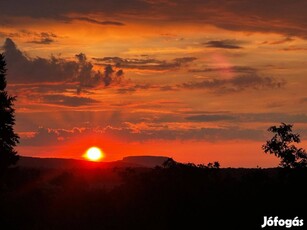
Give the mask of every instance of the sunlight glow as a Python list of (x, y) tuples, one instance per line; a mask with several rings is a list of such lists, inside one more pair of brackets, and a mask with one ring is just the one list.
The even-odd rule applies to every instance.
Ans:
[(96, 147), (92, 147), (88, 149), (84, 155), (85, 158), (91, 161), (97, 161), (101, 160), (104, 156), (104, 154), (102, 150), (100, 148)]

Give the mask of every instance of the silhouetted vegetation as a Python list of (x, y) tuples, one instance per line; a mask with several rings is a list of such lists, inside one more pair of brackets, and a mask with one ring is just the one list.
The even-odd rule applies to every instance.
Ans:
[(189, 164), (182, 164), (170, 159), (163, 167), (149, 168), (86, 169), (60, 170), (25, 168), (9, 168), (10, 172), (6, 178), (6, 187), (0, 191), (0, 222), (4, 229), (140, 229), (210, 229), (260, 229), (264, 216), (278, 216), (285, 219), (297, 217), (306, 219), (306, 208), (307, 202), (304, 196), (307, 190), (304, 182), (307, 178), (307, 169), (296, 169), (288, 170), (280, 168), (270, 169), (249, 169), (215, 168), (206, 166)]
[(6, 63), (3, 54), (0, 54), (0, 177), (4, 171), (7, 167), (16, 163), (18, 159), (17, 152), (13, 149), (19, 142), (19, 136), (14, 132), (15, 118), (14, 113), (15, 111), (13, 107), (16, 97), (9, 96), (6, 90), (5, 90), (7, 85), (6, 78)]
[(289, 124), (282, 123), (279, 127), (275, 126), (270, 127), (267, 131), (274, 133), (274, 135), (271, 140), (267, 141), (265, 145), (262, 146), (263, 150), (267, 153), (273, 154), (279, 158), (281, 158), (280, 166), (286, 168), (300, 168), (307, 167), (307, 154), (305, 150), (301, 148), (298, 148), (291, 143), (300, 143), (300, 138), (299, 134), (292, 133), (292, 129), (293, 125)]

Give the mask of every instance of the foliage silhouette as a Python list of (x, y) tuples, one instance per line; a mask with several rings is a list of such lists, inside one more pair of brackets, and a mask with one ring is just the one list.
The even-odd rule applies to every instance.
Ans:
[(307, 154), (305, 150), (301, 148), (298, 148), (291, 143), (300, 143), (300, 138), (299, 134), (292, 133), (292, 129), (293, 125), (289, 124), (281, 123), (280, 127), (275, 126), (271, 126), (267, 131), (274, 133), (274, 135), (271, 140), (267, 141), (262, 147), (265, 153), (273, 154), (279, 158), (281, 158), (280, 166), (284, 168), (302, 168), (307, 167)]
[(162, 163), (163, 168), (167, 169), (176, 168), (194, 168), (211, 169), (219, 169), (220, 167), (220, 163), (216, 161), (212, 163), (210, 161), (207, 165), (203, 164), (199, 164), (197, 165), (193, 163), (181, 163), (177, 162), (172, 158), (168, 158), (167, 160)]
[(5, 59), (3, 54), (0, 54), (0, 175), (2, 175), (6, 168), (7, 168), (11, 165), (13, 165), (18, 161), (19, 157), (14, 149), (14, 148), (19, 142), (19, 136), (14, 132), (15, 118), (15, 109), (13, 108), (16, 97), (9, 96), (5, 89), (7, 84), (6, 79), (6, 64)]
[[(101, 169), (80, 168), (59, 170), (34, 168), (9, 168), (10, 173), (5, 178), (7, 187), (5, 191), (0, 191), (0, 226), (6, 229), (60, 229), (110, 229), (114, 230), (129, 229), (161, 229), (199, 229), (199, 225), (204, 229), (260, 229), (264, 215), (269, 216), (275, 215), (290, 218), (297, 216), (305, 220), (307, 200), (298, 198), (298, 194), (306, 194), (307, 188), (303, 182), (307, 179), (307, 169), (292, 169), (285, 175), (281, 172), (288, 171), (281, 168), (267, 169), (244, 169), (222, 168), (218, 170), (178, 163), (177, 167), (134, 168), (134, 172), (124, 176), (118, 174), (123, 168), (115, 171), (111, 168)], [(297, 198), (299, 202), (291, 202)], [(284, 202), (286, 197), (290, 201)]]

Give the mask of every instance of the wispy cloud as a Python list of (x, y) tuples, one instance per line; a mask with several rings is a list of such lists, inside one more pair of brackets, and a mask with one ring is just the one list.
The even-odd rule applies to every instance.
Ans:
[(200, 72), (228, 72), (245, 73), (253, 73), (257, 71), (257, 69), (252, 67), (246, 66), (229, 66), (225, 67), (209, 67), (197, 69), (190, 69), (189, 72), (199, 73)]
[(55, 38), (57, 38), (57, 35), (56, 35), (52, 33), (49, 33), (43, 32), (39, 34), (38, 39), (37, 39), (30, 41), (29, 42), (29, 43), (42, 44), (50, 44), (54, 42), (55, 42)]
[(260, 76), (256, 74), (251, 74), (245, 75), (236, 76), (232, 78), (228, 79), (215, 79), (217, 78), (210, 79), (206, 79), (201, 81), (197, 81), (186, 83), (184, 83), (178, 87), (189, 89), (204, 89), (211, 90), (217, 93), (222, 93), (220, 94), (226, 93), (239, 92), (248, 89), (260, 90), (261, 89), (277, 89), (282, 87), (286, 84), (285, 80), (276, 79), (272, 77), (267, 77)]
[(295, 39), (291, 37), (287, 37), (285, 38), (280, 40), (274, 41), (266, 41), (260, 44), (278, 45), (294, 41)]
[(117, 67), (133, 69), (148, 70), (154, 70), (159, 71), (176, 69), (186, 65), (196, 60), (198, 58), (194, 57), (184, 57), (176, 58), (172, 60), (168, 61), (164, 60), (160, 60), (152, 58), (138, 58), (132, 59), (132, 58), (110, 57), (104, 57), (102, 58), (94, 58), (92, 59), (96, 61), (96, 64), (101, 65), (107, 65), (112, 64), (117, 66)]
[(240, 49), (244, 47), (240, 46), (241, 42), (240, 42), (236, 40), (213, 40), (211, 41), (206, 42), (203, 44), (207, 46), (206, 47), (216, 48), (227, 49)]
[(15, 32), (8, 32), (0, 31), (0, 35), (1, 37), (13, 39), (14, 38), (22, 38), (28, 41), (28, 43), (41, 44), (50, 44), (56, 41), (57, 38), (59, 38), (59, 36), (53, 33), (49, 32), (36, 32), (28, 30), (22, 29), (24, 30), (18, 30)]
[(100, 102), (91, 98), (86, 97), (74, 96), (68, 96), (60, 94), (53, 94), (51, 95), (45, 95), (41, 97), (43, 103), (58, 105), (62, 105), (66, 106), (75, 107), (89, 105)]
[[(220, 0), (218, 1), (203, 1), (193, 0), (189, 1), (181, 0), (175, 2), (168, 1), (154, 5), (151, 1), (131, 0), (122, 1), (120, 0), (108, 1), (84, 0), (67, 0), (59, 5), (58, 1), (52, 1), (48, 2), (36, 0), (19, 1), (19, 2), (14, 1), (0, 2), (1, 14), (1, 23), (21, 23), (24, 17), (31, 17), (35, 19), (48, 19), (64, 21), (69, 21), (69, 15), (82, 15), (77, 17), (81, 20), (103, 25), (121, 25), (122, 21), (128, 20), (137, 22), (141, 20), (145, 22), (161, 19), (166, 23), (176, 23), (205, 24), (233, 31), (263, 32), (278, 33), (282, 34), (288, 37), (295, 36), (307, 39), (306, 21), (307, 17), (305, 11), (307, 5), (307, 1), (287, 1), (283, 0), (279, 1), (274, 0), (258, 1), (241, 0), (237, 1)], [(237, 45), (230, 45), (227, 47), (235, 49)], [(224, 48), (219, 44), (213, 43), (212, 45)], [(94, 20), (90, 15), (97, 15)], [(107, 21), (103, 20), (108, 17)]]
[(207, 122), (220, 121), (224, 121), (235, 120), (235, 116), (228, 115), (216, 114), (203, 114), (201, 115), (195, 115), (186, 117), (186, 120), (190, 121), (201, 122)]
[(86, 17), (77, 17), (73, 18), (69, 18), (72, 20), (76, 20), (83, 21), (96, 24), (101, 25), (107, 25), (120, 26), (124, 26), (125, 24), (121, 22), (115, 21), (111, 21), (105, 20), (107, 21), (102, 21)]

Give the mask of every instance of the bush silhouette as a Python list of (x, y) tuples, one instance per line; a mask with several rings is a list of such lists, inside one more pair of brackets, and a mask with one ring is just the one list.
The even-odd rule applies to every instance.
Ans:
[(292, 133), (292, 129), (293, 125), (289, 124), (281, 123), (280, 127), (275, 126), (271, 126), (267, 131), (274, 133), (274, 135), (271, 140), (267, 141), (262, 147), (265, 153), (273, 154), (279, 158), (281, 158), (280, 166), (284, 168), (300, 168), (307, 167), (307, 154), (305, 150), (301, 148), (298, 148), (291, 143), (300, 143), (300, 138), (299, 134)]
[(9, 96), (5, 89), (7, 84), (6, 79), (6, 63), (3, 54), (0, 54), (0, 176), (7, 167), (16, 163), (19, 157), (14, 149), (14, 148), (19, 142), (19, 137), (14, 131), (15, 119), (14, 115), (15, 111), (13, 107), (16, 97)]

